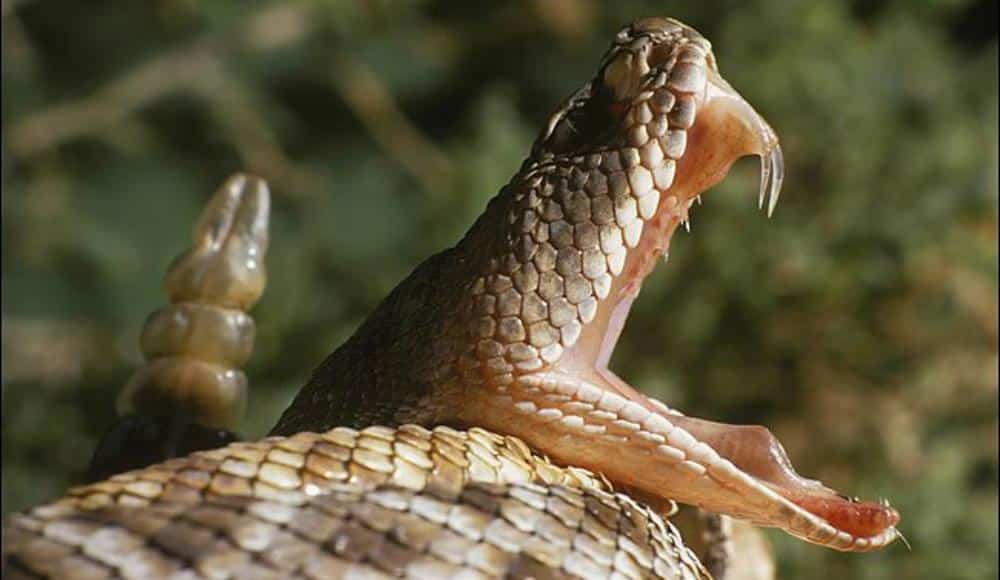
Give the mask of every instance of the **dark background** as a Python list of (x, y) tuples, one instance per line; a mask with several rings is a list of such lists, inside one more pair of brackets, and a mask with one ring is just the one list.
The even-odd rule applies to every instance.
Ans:
[(842, 555), (772, 533), (783, 578), (988, 578), (997, 573), (997, 3), (954, 0), (871, 2), (708, 1), (703, 3), (576, 0), (473, 3), (437, 1), (194, 2), (189, 0), (64, 2), (3, 1), (3, 513), (55, 496), (81, 476), (98, 435), (112, 422), (114, 395), (141, 360), (136, 341), (144, 316), (165, 301), (159, 281), (171, 257), (183, 249), (200, 206), (226, 176), (241, 169), (267, 177), (274, 196), (269, 288), (255, 312), (259, 333), (251, 364), (250, 410), (239, 430), (248, 438), (262, 435), (315, 366), (418, 261), (454, 242), (519, 164), (550, 109), (588, 78), (616, 29), (638, 15), (668, 14), (684, 20), (712, 39), (723, 75), (772, 123), (782, 139), (788, 168), (782, 201), (772, 221), (754, 212), (758, 162), (743, 160), (694, 214), (692, 235), (677, 234), (669, 264), (649, 277), (616, 356), (615, 367), (633, 383), (692, 414), (728, 421), (767, 424), (778, 434), (803, 472), (862, 497), (889, 497), (901, 512), (912, 552), (899, 545), (873, 555)]

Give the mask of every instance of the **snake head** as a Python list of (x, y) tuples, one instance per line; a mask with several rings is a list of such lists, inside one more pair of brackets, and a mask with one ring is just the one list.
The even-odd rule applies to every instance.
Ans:
[[(687, 185), (690, 194), (677, 199), (682, 208), (701, 192), (723, 180), (734, 160), (746, 155), (760, 155), (762, 162), (758, 206), (773, 215), (784, 178), (784, 159), (775, 131), (721, 75), (710, 42), (689, 26), (668, 17), (642, 18), (620, 31), (606, 53), (595, 77), (563, 102), (549, 120), (541, 136), (535, 142), (532, 159), (537, 166), (605, 151), (635, 149), (644, 166), (657, 166), (664, 157), (677, 161), (652, 172), (653, 185), (660, 190), (670, 186), (676, 174), (693, 177)], [(698, 146), (705, 142), (713, 143), (710, 147)]]

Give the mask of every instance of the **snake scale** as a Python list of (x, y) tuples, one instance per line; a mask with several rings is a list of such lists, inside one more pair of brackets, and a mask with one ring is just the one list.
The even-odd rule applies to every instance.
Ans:
[[(384, 300), (352, 336), (321, 364), (266, 439), (199, 451), (71, 490), (62, 498), (10, 518), (4, 529), (5, 571), (13, 577), (105, 578), (468, 577), (701, 578), (709, 575), (665, 516), (674, 500), (785, 531), (810, 542), (845, 551), (878, 550), (897, 538), (898, 513), (885, 502), (862, 502), (797, 475), (778, 440), (763, 427), (727, 425), (689, 417), (639, 392), (608, 369), (609, 359), (643, 279), (668, 251), (670, 238), (701, 194), (724, 178), (735, 159), (751, 154), (763, 159), (758, 204), (772, 214), (781, 188), (784, 164), (775, 132), (721, 76), (709, 42), (693, 29), (669, 18), (644, 18), (619, 31), (592, 78), (553, 113), (522, 166), (457, 245), (423, 262)], [(245, 312), (263, 292), (268, 193), (258, 178), (236, 176), (223, 186), (196, 227), (195, 246), (172, 267), (166, 282), (172, 303), (149, 320), (141, 342), (149, 360), (124, 390), (119, 409), (148, 414), (180, 412), (209, 427), (229, 426), (244, 405), (246, 380), (239, 369), (252, 348), (253, 324)]]

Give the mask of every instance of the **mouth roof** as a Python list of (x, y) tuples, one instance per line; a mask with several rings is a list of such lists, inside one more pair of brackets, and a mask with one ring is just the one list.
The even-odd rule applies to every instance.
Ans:
[[(680, 435), (675, 436), (681, 447), (687, 446), (692, 452), (700, 443), (709, 446), (718, 456), (704, 458), (706, 467), (722, 459), (747, 475), (757, 484), (780, 497), (783, 510), (782, 520), (812, 516), (820, 521), (811, 522), (814, 531), (825, 530), (824, 535), (836, 530), (830, 539), (798, 533), (795, 529), (788, 530), (809, 540), (838, 548), (858, 551), (877, 548), (892, 542), (899, 535), (895, 528), (901, 517), (884, 499), (876, 502), (863, 501), (836, 492), (817, 481), (802, 477), (795, 470), (779, 440), (764, 427), (729, 425), (681, 416), (658, 401), (637, 392), (625, 393), (629, 399), (664, 417), (678, 430), (682, 429), (693, 438), (690, 442)], [(784, 174), (784, 162), (780, 147), (776, 143), (761, 154), (761, 173), (758, 206), (771, 218), (776, 207)], [(644, 248), (641, 243), (637, 251), (654, 254), (646, 262), (656, 263), (655, 257), (669, 244), (669, 239), (679, 222), (688, 225), (690, 208), (699, 196), (678, 204), (665, 229), (650, 235), (658, 238), (654, 248)], [(779, 525), (767, 518), (759, 519), (752, 516), (746, 518), (762, 525)]]

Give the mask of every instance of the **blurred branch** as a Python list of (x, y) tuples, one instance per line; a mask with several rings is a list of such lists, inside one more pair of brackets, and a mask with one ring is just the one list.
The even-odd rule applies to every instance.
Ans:
[(413, 125), (397, 105), (373, 71), (362, 63), (341, 52), (335, 57), (332, 84), (348, 106), (365, 126), (379, 145), (396, 159), (430, 193), (443, 191), (453, 182), (454, 170), (449, 158), (440, 150)]
[(3, 378), (5, 382), (18, 383), (36, 383), (54, 387), (71, 387), (80, 382), (85, 374), (89, 373), (104, 376), (110, 374), (116, 364), (121, 364), (122, 355), (114, 347), (113, 338), (96, 325), (52, 320), (42, 320), (6, 316), (3, 321), (2, 338), (2, 353), (4, 364)]
[(243, 85), (225, 73), (220, 63), (216, 60), (216, 73), (205, 77), (202, 82), (193, 87), (214, 113), (214, 118), (219, 122), (229, 141), (249, 168), (278, 185), (285, 194), (295, 195), (317, 189), (322, 177), (314, 170), (305, 168), (288, 158), (270, 127), (258, 112), (263, 105), (255, 101), (250, 92), (244, 89)]
[[(24, 117), (7, 131), (7, 148), (13, 158), (27, 158), (52, 149), (65, 142), (84, 137), (99, 137), (115, 142), (114, 134), (142, 108), (159, 99), (175, 93), (192, 93), (206, 103), (220, 121), (230, 143), (250, 169), (275, 182), (281, 189), (291, 192), (308, 191), (316, 186), (318, 176), (288, 158), (270, 127), (259, 112), (262, 107), (223, 67), (224, 57), (238, 49), (254, 51), (267, 50), (296, 42), (312, 31), (307, 13), (300, 6), (277, 6), (261, 10), (244, 19), (224, 36), (226, 42), (220, 43), (204, 38), (156, 57), (136, 67), (83, 98), (56, 105)], [(411, 123), (373, 72), (362, 64), (341, 53), (335, 60), (337, 70), (333, 86), (380, 146), (400, 163), (429, 192), (441, 191), (450, 185), (454, 171), (449, 159)]]
[(579, 39), (593, 28), (595, 17), (595, 7), (592, 0), (534, 0), (532, 7), (537, 18), (556, 35), (566, 39)]
[(85, 136), (102, 134), (133, 114), (141, 107), (162, 96), (191, 87), (205, 74), (210, 58), (201, 41), (155, 58), (136, 68), (85, 98), (54, 106), (27, 116), (12, 126), (7, 132), (9, 153), (15, 157), (29, 157), (52, 148), (66, 141)]
[[(315, 175), (289, 159), (259, 113), (260, 106), (249, 98), (238, 82), (226, 73), (221, 59), (234, 47), (216, 47), (210, 39), (202, 39), (160, 55), (132, 69), (84, 98), (56, 105), (25, 117), (7, 131), (8, 153), (15, 158), (27, 158), (52, 149), (67, 141), (83, 137), (100, 137), (115, 142), (114, 132), (133, 119), (139, 110), (157, 100), (176, 93), (192, 93), (207, 103), (221, 121), (228, 140), (251, 170), (258, 172), (289, 192), (308, 191), (317, 180)], [(252, 32), (261, 30), (261, 20), (274, 15), (278, 21), (288, 22), (274, 13), (282, 9), (263, 10), (244, 20), (236, 29)], [(291, 42), (298, 38), (293, 28), (292, 34), (279, 38), (279, 42)], [(246, 36), (234, 33), (230, 38), (246, 40)], [(270, 38), (263, 46), (272, 46), (275, 42)]]
[(20, 21), (16, 16), (15, 11), (18, 6), (25, 3), (25, 0), (1, 0), (0, 5), (0, 28), (2, 28), (2, 43), (4, 58), (4, 74), (7, 74), (12, 66), (23, 71), (34, 66), (36, 58), (35, 52), (26, 34)]

